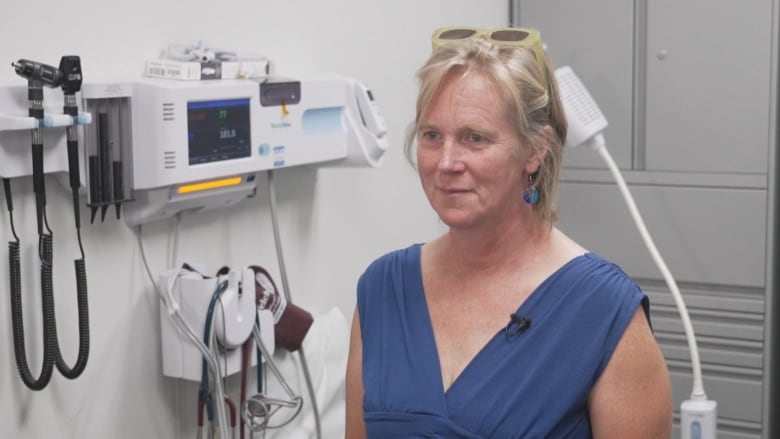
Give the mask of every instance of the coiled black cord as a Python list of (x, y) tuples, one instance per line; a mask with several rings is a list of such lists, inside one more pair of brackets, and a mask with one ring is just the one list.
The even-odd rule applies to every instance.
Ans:
[[(78, 163), (78, 137), (74, 126), (67, 126), (67, 145), (70, 185), (72, 197), (75, 226), (81, 258), (74, 260), (74, 268), (76, 279), (79, 335), (79, 353), (74, 367), (70, 368), (65, 362), (58, 347), (56, 352), (55, 365), (63, 376), (69, 379), (76, 379), (84, 370), (87, 363), (90, 344), (87, 284), (85, 257), (81, 236), (79, 201), (80, 173)], [(80, 60), (74, 56), (66, 56), (61, 60), (60, 69), (69, 73), (63, 87), (65, 101), (63, 111), (75, 119), (79, 115), (74, 92), (81, 86), (81, 73)], [(69, 82), (74, 72), (78, 72), (78, 80), (74, 82)]]
[[(21, 279), (20, 242), (15, 230), (13, 219), (13, 209), (9, 179), (5, 178), (3, 182), (12, 231), (15, 241), (9, 241), (8, 245), (9, 251), (9, 276), (11, 292), (11, 307), (14, 349), (17, 368), (22, 380), (27, 387), (35, 391), (41, 390), (47, 386), (52, 376), (55, 356), (54, 352), (58, 349), (56, 339), (52, 333), (55, 329), (54, 322), (54, 306), (53, 295), (42, 290), (43, 336), (44, 345), (42, 369), (37, 379), (32, 375), (27, 361), (24, 337), (23, 312), (21, 293)], [(44, 267), (42, 266), (42, 277)]]
[[(55, 344), (54, 359), (57, 370), (66, 378), (74, 379), (81, 375), (87, 364), (90, 342), (86, 275), (85, 262), (83, 258), (74, 261), (77, 289), (78, 324), (79, 328), (79, 351), (76, 363), (72, 368), (66, 364), (61, 354), (55, 324), (52, 332), (52, 337)], [(41, 282), (43, 294), (53, 296), (53, 263), (48, 264), (41, 264)], [(44, 234), (42, 237), (44, 258), (53, 262), (53, 240), (51, 234)], [(52, 323), (56, 317), (52, 312)]]
[(90, 344), (88, 302), (86, 270), (80, 230), (76, 230), (82, 258), (74, 260), (74, 268), (76, 277), (79, 336), (79, 350), (76, 362), (72, 368), (66, 364), (59, 347), (57, 332), (53, 286), (53, 238), (51, 233), (44, 233), (39, 236), (39, 255), (41, 259), (40, 271), (43, 323), (43, 335), (44, 347), (42, 371), (37, 380), (31, 373), (27, 360), (24, 338), (23, 313), (21, 294), (21, 278), (20, 243), (14, 227), (12, 198), (9, 179), (3, 179), (11, 226), (15, 241), (9, 241), (9, 264), (12, 310), (12, 322), (14, 337), (14, 346), (17, 368), (24, 383), (32, 390), (40, 390), (46, 387), (52, 376), (54, 366), (66, 379), (74, 379), (80, 376), (86, 368)]

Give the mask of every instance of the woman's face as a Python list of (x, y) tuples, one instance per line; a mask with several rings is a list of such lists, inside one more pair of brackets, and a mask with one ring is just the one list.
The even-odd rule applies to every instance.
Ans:
[(422, 116), (418, 133), (417, 164), (423, 189), (433, 208), (444, 222), (452, 228), (469, 228), (485, 225), (494, 225), (529, 212), (531, 207), (522, 201), (522, 192), (527, 186), (527, 175), (536, 171), (539, 165), (538, 155), (522, 145), (520, 139), (506, 112), (506, 100), (491, 81), (473, 70), (465, 75), (451, 73), (446, 76), (426, 113)]

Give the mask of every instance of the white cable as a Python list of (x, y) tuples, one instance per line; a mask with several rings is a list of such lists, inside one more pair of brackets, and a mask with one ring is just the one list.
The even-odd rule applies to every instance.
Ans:
[(209, 47), (203, 41), (199, 41), (194, 45), (170, 44), (162, 54), (162, 58), (172, 59), (178, 61), (200, 62), (219, 61), (228, 61), (232, 62), (249, 61), (262, 61), (268, 59), (263, 53), (249, 52), (237, 52), (233, 50)]
[[(269, 201), (271, 212), (273, 230), (277, 256), (283, 287), (283, 291), (289, 305), (292, 303), (283, 256), (276, 209), (276, 198), (273, 171), (269, 170), (267, 174), (269, 187)], [(302, 368), (311, 400), (315, 420), (316, 438), (321, 439), (321, 423), (316, 396), (309, 369), (306, 359), (303, 346), (297, 350), (301, 361)]]
[[(174, 284), (183, 272), (181, 270), (169, 278), (167, 288), (167, 294), (165, 294), (159, 289), (158, 285), (153, 276), (146, 257), (141, 234), (141, 226), (139, 225), (136, 232), (137, 239), (143, 263), (148, 276), (159, 298), (168, 311), (168, 314), (178, 329), (196, 346), (203, 356), (212, 372), (216, 374), (219, 369), (218, 361), (212, 354), (202, 341), (197, 334), (187, 323), (184, 319), (179, 310), (179, 306), (173, 297), (172, 292)], [(224, 398), (224, 390), (221, 379), (214, 379), (215, 383), (217, 398), (217, 413), (220, 432), (220, 437), (225, 439), (229, 438), (227, 418), (225, 410)]]
[[(149, 278), (156, 292), (159, 292), (157, 284), (152, 275), (146, 256), (141, 236), (142, 234), (142, 225), (139, 225), (133, 230), (136, 236), (139, 247), (142, 263)], [(179, 413), (180, 409), (179, 386), (179, 380), (174, 380), (174, 390), (175, 394), (174, 396), (176, 408), (176, 412)], [(180, 423), (177, 417), (176, 424), (176, 437), (181, 439)]]
[[(228, 424), (225, 406), (225, 394), (223, 384), (220, 375), (220, 369), (219, 362), (215, 355), (203, 342), (194, 330), (188, 324), (184, 319), (183, 315), (179, 311), (180, 307), (173, 297), (172, 292), (174, 284), (183, 272), (181, 271), (169, 279), (167, 292), (168, 300), (168, 310), (169, 314), (176, 325), (190, 340), (198, 349), (206, 360), (209, 368), (214, 377), (213, 381), (215, 386), (217, 414), (218, 422), (220, 430), (220, 438), (229, 438), (228, 431), (229, 424)], [(211, 331), (214, 332), (214, 322), (212, 319)]]
[(181, 212), (177, 212), (174, 216), (172, 225), (173, 229), (172, 240), (170, 252), (169, 267), (175, 267), (179, 264), (177, 264), (179, 245), (180, 230), (181, 216)]
[(662, 274), (677, 306), (684, 328), (689, 347), (693, 372), (693, 387), (691, 395), (691, 400), (703, 400), (707, 398), (704, 389), (698, 348), (692, 324), (687, 309), (680, 291), (671, 273), (657, 249), (647, 229), (629, 190), (617, 166), (606, 147), (603, 135), (600, 133), (588, 144), (596, 150), (605, 161), (615, 180), (626, 202), (630, 212), (648, 249)]

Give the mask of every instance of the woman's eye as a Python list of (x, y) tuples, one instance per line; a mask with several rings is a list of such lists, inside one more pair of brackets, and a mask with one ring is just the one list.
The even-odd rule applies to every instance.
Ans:
[(467, 140), (471, 143), (483, 143), (486, 139), (482, 136), (478, 134), (474, 133), (472, 133), (467, 136)]
[(434, 131), (426, 131), (422, 132), (421, 137), (423, 140), (430, 141), (436, 140), (438, 137), (438, 133)]

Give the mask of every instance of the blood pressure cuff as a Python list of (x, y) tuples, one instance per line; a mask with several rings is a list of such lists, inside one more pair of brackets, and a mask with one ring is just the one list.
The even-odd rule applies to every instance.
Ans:
[(256, 302), (258, 309), (266, 309), (271, 311), (274, 316), (275, 328), (275, 344), (291, 351), (295, 351), (299, 349), (313, 322), (313, 318), (311, 314), (303, 309), (287, 301), (280, 293), (269, 273), (261, 266), (249, 266), (255, 274)]

